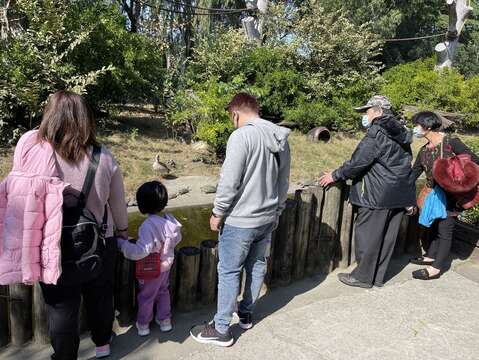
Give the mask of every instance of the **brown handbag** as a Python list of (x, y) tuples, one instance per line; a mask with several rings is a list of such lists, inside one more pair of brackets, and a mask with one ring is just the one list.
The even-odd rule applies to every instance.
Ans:
[(426, 185), (424, 185), (419, 194), (417, 198), (417, 206), (420, 210), (423, 208), (424, 204), (426, 198), (432, 190), (432, 188), (431, 188)]

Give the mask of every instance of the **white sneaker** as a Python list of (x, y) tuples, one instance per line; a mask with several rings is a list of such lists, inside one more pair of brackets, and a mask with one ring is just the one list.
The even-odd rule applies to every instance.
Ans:
[(172, 326), (171, 319), (160, 320), (156, 319), (155, 318), (155, 322), (159, 325), (161, 331), (164, 332), (168, 332), (172, 330)]
[(138, 331), (138, 335), (144, 337), (144, 336), (148, 336), (150, 334), (150, 330), (149, 325), (141, 325), (137, 323), (136, 322), (136, 326)]
[(110, 356), (111, 351), (110, 350), (110, 345), (108, 344), (100, 347), (96, 347), (96, 358), (98, 359)]

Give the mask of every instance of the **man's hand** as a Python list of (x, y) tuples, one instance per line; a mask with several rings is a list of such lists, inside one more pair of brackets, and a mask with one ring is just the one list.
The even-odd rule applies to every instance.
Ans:
[(219, 232), (221, 228), (222, 222), (222, 218), (214, 215), (213, 214), (210, 218), (210, 227), (212, 231)]
[(325, 187), (335, 182), (332, 175), (332, 172), (328, 172), (321, 176), (319, 180), (319, 184), (323, 187)]
[(412, 207), (407, 207), (406, 210), (406, 215), (409, 216), (414, 216), (417, 212), (418, 210), (416, 206), (410, 206)]

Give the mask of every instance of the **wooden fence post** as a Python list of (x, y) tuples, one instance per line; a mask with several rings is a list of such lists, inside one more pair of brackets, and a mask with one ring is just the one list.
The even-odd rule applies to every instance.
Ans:
[(35, 344), (48, 344), (50, 341), (48, 330), (49, 330), (48, 323), (48, 313), (47, 306), (45, 303), (40, 285), (37, 282), (33, 287), (33, 336)]
[(21, 346), (32, 338), (32, 287), (22, 284), (14, 284), (9, 286), (9, 294), (10, 298), (9, 305), (9, 311), (11, 330), (11, 342), (13, 346)]
[(118, 255), (117, 261), (119, 268), (119, 279), (117, 279), (119, 284), (118, 299), (118, 310), (120, 313), (118, 317), (119, 326), (125, 326), (129, 324), (134, 317), (135, 291), (135, 275), (134, 262), (125, 258), (121, 255)]
[(182, 311), (191, 311), (196, 307), (197, 303), (198, 281), (200, 266), (200, 250), (196, 247), (184, 247), (179, 250), (178, 276), (177, 293), (177, 301), (178, 309)]
[(8, 286), (0, 286), (0, 348), (7, 345), (10, 341), (9, 336), (9, 331), (8, 308)]
[(353, 206), (352, 223), (352, 231), (351, 240), (350, 259), (350, 265), (355, 263), (356, 261), (356, 230), (355, 223), (357, 215), (357, 207)]
[(286, 203), (286, 206), (280, 218), (278, 228), (276, 232), (277, 235), (275, 245), (274, 271), (273, 272), (274, 277), (273, 282), (281, 286), (286, 286), (291, 282), (292, 268), (292, 260), (294, 248), (295, 226), (296, 219), (297, 201), (289, 199)]
[(333, 270), (336, 265), (334, 263), (335, 254), (340, 245), (339, 244), (339, 220), (341, 217), (340, 211), (342, 206), (341, 202), (342, 198), (342, 183), (335, 183), (326, 190), (320, 230), (319, 273), (328, 273)]
[(340, 225), (340, 243), (339, 264), (338, 264), (340, 268), (347, 268), (350, 264), (352, 241), (353, 215), (353, 207), (349, 200), (350, 185), (345, 184), (343, 188), (343, 206), (342, 219)]
[(177, 286), (178, 282), (177, 277), (178, 271), (177, 273), (178, 265), (178, 258), (177, 260), (178, 253), (176, 249), (175, 250), (175, 254), (174, 261), (170, 270), (169, 287), (170, 292), (170, 296), (172, 308), (176, 308), (176, 303)]
[(214, 240), (206, 240), (201, 242), (200, 249), (201, 253), (199, 278), (200, 298), (201, 303), (205, 305), (214, 303), (216, 296), (217, 281), (218, 245), (218, 241)]
[(310, 234), (307, 253), (306, 266), (306, 273), (309, 275), (313, 275), (317, 273), (318, 267), (319, 250), (320, 240), (319, 236), (322, 213), (324, 194), (324, 189), (319, 186), (311, 189), (313, 195), (312, 202), (312, 216), (310, 224)]
[(271, 237), (271, 241), (269, 251), (269, 255), (267, 258), (267, 270), (264, 281), (264, 285), (268, 288), (273, 287), (274, 285), (273, 280), (274, 282), (274, 258), (275, 246), (277, 235), (277, 230), (276, 230), (272, 232)]
[(292, 279), (297, 280), (301, 279), (304, 277), (306, 266), (307, 250), (311, 231), (310, 227), (312, 218), (312, 211), (313, 195), (310, 191), (304, 190), (297, 190), (295, 194), (295, 199), (297, 202), (296, 223), (294, 247)]

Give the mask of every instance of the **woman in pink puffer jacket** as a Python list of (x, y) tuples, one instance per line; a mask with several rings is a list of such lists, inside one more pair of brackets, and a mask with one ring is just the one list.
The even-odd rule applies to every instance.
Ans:
[(86, 202), (86, 207), (100, 223), (106, 208), (108, 217), (102, 271), (96, 279), (81, 283), (70, 283), (63, 278), (60, 271), (61, 251), (60, 243), (62, 220), (62, 204), (70, 206), (70, 202), (77, 200), (81, 192), (89, 165), (94, 145), (98, 145), (95, 134), (95, 120), (85, 100), (79, 95), (63, 90), (50, 96), (46, 105), (39, 130), (24, 134), (15, 151), (14, 169), (0, 188), (0, 231), (0, 243), (2, 250), (0, 260), (0, 282), (18, 282), (31, 283), (39, 280), (48, 309), (49, 332), (55, 360), (76, 359), (79, 345), (79, 313), (82, 296), (93, 341), (96, 345), (97, 358), (110, 355), (109, 346), (114, 318), (113, 297), (116, 244), (115, 236), (127, 239), (128, 222), (122, 174), (113, 156), (106, 148), (102, 146), (98, 166), (92, 187)]
[(62, 225), (62, 216), (63, 192), (66, 185), (60, 178), (56, 165), (54, 149), (49, 143), (38, 141), (38, 130), (28, 132), (21, 137), (15, 149), (13, 169), (8, 176), (0, 185), (0, 285), (19, 283), (31, 284), (40, 280), (48, 284), (56, 284), (61, 272), (60, 255), (60, 240)]

